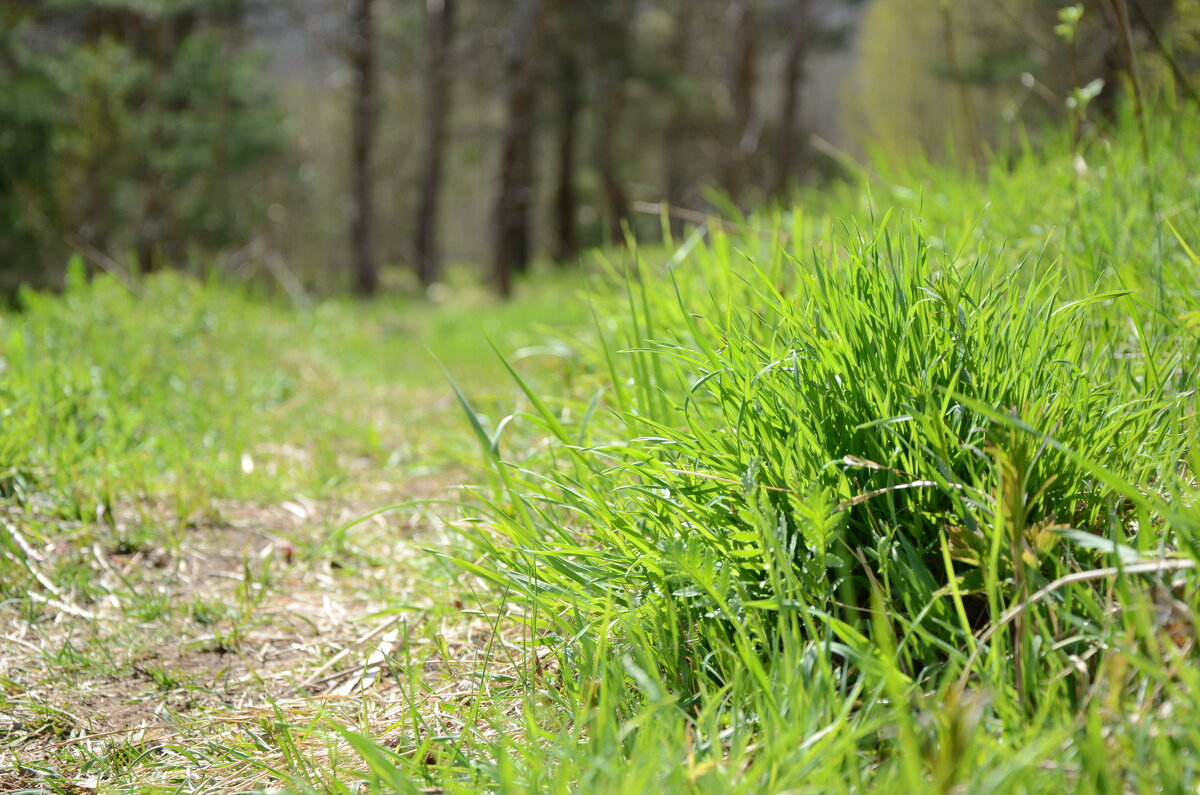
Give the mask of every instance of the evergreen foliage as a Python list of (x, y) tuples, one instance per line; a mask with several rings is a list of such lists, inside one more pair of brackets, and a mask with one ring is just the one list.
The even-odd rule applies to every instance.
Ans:
[(265, 213), (267, 169), (276, 165), (283, 150), (282, 118), (266, 96), (259, 75), (261, 60), (237, 47), (226, 2), (149, 3), (75, 2), (47, 4), (24, 12), (7, 11), (0, 25), (0, 79), (15, 90), (4, 90), (0, 110), (8, 124), (0, 146), (0, 174), (5, 183), (0, 208), (7, 233), (0, 237), (0, 275), (11, 289), (15, 280), (52, 285), (72, 248), (130, 260), (144, 270), (176, 265), (245, 243)]

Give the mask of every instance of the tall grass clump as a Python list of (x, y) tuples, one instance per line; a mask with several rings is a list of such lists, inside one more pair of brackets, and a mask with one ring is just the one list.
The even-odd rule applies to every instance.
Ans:
[(1196, 713), (1194, 560), (1197, 552), (1195, 378), (1198, 342), (1193, 306), (1200, 295), (1195, 153), (1166, 145), (1179, 134), (1199, 132), (1195, 109), (1178, 109), (1154, 154), (1164, 214), (1148, 217), (1136, 137), (1124, 129), (1090, 149), (1088, 171), (1072, 160), (1069, 139), (978, 180), (926, 167), (909, 186), (894, 176), (817, 217), (796, 209), (691, 236), (663, 265), (631, 252), (615, 288), (594, 290), (595, 329), (577, 342), (590, 389), (552, 400), (510, 368), (527, 401), (520, 416), (543, 430), (549, 443), (539, 450), (506, 450), (504, 427), (486, 428), (461, 393), (494, 475), (464, 567), (497, 583), (560, 667), (549, 697), (570, 741), (549, 753), (526, 754), (516, 740), (492, 750), (509, 761), (486, 775), (521, 786), (546, 779), (604, 789), (639, 784), (702, 789), (832, 791), (875, 785), (1004, 792), (1019, 785), (1139, 788), (1154, 781), (1195, 782), (1195, 763), (1180, 760), (1200, 739), (1170, 716)]

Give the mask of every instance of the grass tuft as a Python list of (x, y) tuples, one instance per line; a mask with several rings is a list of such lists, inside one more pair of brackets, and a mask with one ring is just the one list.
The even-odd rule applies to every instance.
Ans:
[[(475, 548), (460, 564), (517, 599), (536, 646), (557, 660), (558, 682), (525, 681), (536, 726), (561, 725), (553, 750), (532, 758), (525, 738), (492, 744), (488, 755), (505, 761), (477, 783), (498, 789), (705, 790), (728, 792), (936, 788), (938, 792), (1155, 788), (1169, 767), (1172, 782), (1195, 782), (1190, 721), (1196, 672), (1196, 335), (1191, 316), (1200, 293), (1190, 241), (1200, 237), (1193, 153), (1162, 146), (1149, 161), (1166, 215), (1146, 210), (1143, 158), (1131, 127), (1090, 148), (1088, 170), (1073, 168), (1068, 143), (1011, 165), (993, 164), (984, 183), (933, 168), (884, 175), (869, 193), (822, 199), (830, 214), (779, 212), (708, 232), (707, 245), (635, 259), (613, 286), (592, 290), (595, 329), (571, 343), (589, 379), (574, 391), (537, 393), (518, 369), (505, 362), (531, 410), (520, 417), (543, 438), (540, 448), (485, 459), (498, 476), (465, 537)], [(1160, 121), (1154, 141), (1189, 139), (1200, 120), (1194, 109)]]

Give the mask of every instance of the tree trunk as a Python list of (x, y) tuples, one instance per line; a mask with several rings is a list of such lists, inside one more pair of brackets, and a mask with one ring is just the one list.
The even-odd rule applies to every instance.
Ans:
[(784, 197), (797, 175), (797, 169), (804, 161), (804, 144), (799, 138), (800, 92), (802, 86), (810, 36), (808, 13), (809, 0), (791, 0), (793, 5), (791, 25), (783, 81), (783, 97), (781, 122), (777, 145), (775, 182), (772, 192), (777, 196)]
[(754, 0), (733, 0), (731, 11), (735, 40), (730, 90), (733, 104), (733, 112), (730, 129), (729, 156), (725, 178), (725, 188), (734, 204), (740, 204), (751, 180), (749, 173), (752, 155), (757, 148), (757, 136), (752, 125), (756, 79), (757, 32)]
[(374, 187), (372, 166), (377, 108), (374, 39), (373, 0), (350, 0), (352, 43), (350, 60), (354, 79), (354, 99), (352, 123), (352, 185), (353, 215), (351, 229), (351, 253), (354, 272), (354, 291), (361, 296), (371, 296), (378, 288), (378, 262), (376, 258), (374, 235)]
[(972, 168), (980, 167), (983, 162), (983, 150), (979, 139), (983, 132), (977, 121), (966, 76), (959, 59), (957, 41), (957, 32), (950, 2), (942, 2), (941, 7), (943, 41), (947, 62), (958, 96), (964, 134), (965, 149), (968, 154)]
[(533, 201), (532, 149), (536, 104), (537, 74), (546, 15), (553, 0), (524, 0), (518, 8), (508, 60), (507, 119), (502, 138), (500, 176), (496, 201), (496, 241), (493, 264), (493, 285), (502, 296), (511, 295), (513, 274), (526, 270), (530, 254), (530, 212)]
[[(692, 0), (682, 0), (677, 7), (676, 24), (669, 54), (669, 60), (676, 82), (670, 98), (672, 108), (665, 130), (663, 155), (665, 166), (665, 196), (667, 204), (673, 208), (681, 208), (687, 205), (689, 185), (687, 161), (688, 145), (688, 93), (682, 86), (689, 78), (692, 25)], [(682, 219), (672, 215), (669, 222), (672, 236), (678, 238), (684, 231)]]
[(617, 139), (626, 99), (625, 82), (630, 56), (629, 38), (634, 26), (635, 4), (629, 0), (616, 0), (607, 10), (610, 15), (606, 27), (608, 31), (607, 54), (602, 64), (598, 92), (598, 127), (596, 145), (596, 163), (599, 174), (609, 228), (609, 238), (616, 245), (624, 240), (623, 222), (628, 218), (628, 199), (621, 180), (617, 151)]
[(601, 85), (597, 140), (597, 168), (599, 172), (609, 226), (609, 239), (616, 245), (623, 240), (623, 222), (627, 216), (627, 198), (619, 174), (616, 152), (616, 138), (625, 100), (624, 89), (619, 75), (608, 74), (604, 78)]
[[(1116, 121), (1117, 99), (1123, 76), (1131, 77), (1126, 56), (1123, 51), (1124, 34), (1116, 5), (1110, 0), (1099, 0), (1098, 6), (1105, 25), (1105, 43), (1101, 58), (1099, 78), (1104, 81), (1100, 95), (1092, 102), (1092, 106), (1105, 121), (1112, 123)], [(1153, 43), (1162, 44), (1158, 39), (1158, 30), (1167, 24), (1171, 16), (1174, 3), (1170, 0), (1134, 0), (1129, 4), (1133, 12), (1130, 22), (1132, 29), (1147, 34)], [(1185, 91), (1191, 88), (1186, 79), (1181, 84)], [(1168, 56), (1168, 61), (1173, 69), (1177, 66)]]
[[(1178, 61), (1168, 45), (1164, 41), (1159, 31), (1166, 26), (1173, 13), (1174, 0), (1147, 0), (1145, 4), (1139, 0), (1130, 0), (1129, 5), (1133, 14), (1135, 26), (1145, 32), (1153, 49), (1164, 59), (1171, 70), (1177, 94), (1187, 98), (1193, 102), (1200, 102), (1200, 96), (1184, 68)], [(1146, 6), (1151, 7), (1148, 12)]]
[(428, 63), (425, 118), (425, 151), (417, 227), (416, 254), (418, 276), (422, 285), (429, 286), (438, 280), (441, 274), (437, 243), (438, 198), (440, 193), (450, 96), (448, 58), (452, 37), (454, 0), (426, 0), (428, 20)]
[(577, 212), (577, 197), (574, 184), (575, 161), (578, 121), (581, 104), (580, 72), (576, 53), (570, 52), (568, 44), (559, 55), (559, 85), (560, 115), (558, 135), (558, 183), (554, 198), (555, 256), (560, 265), (569, 262), (576, 254), (575, 220)]
[(172, 198), (164, 183), (170, 171), (154, 165), (154, 159), (170, 152), (173, 143), (170, 129), (163, 118), (170, 108), (161, 88), (168, 81), (179, 43), (188, 31), (187, 26), (194, 23), (194, 15), (182, 14), (177, 16), (141, 17), (138, 27), (142, 35), (131, 43), (135, 50), (142, 52), (153, 70), (153, 76), (146, 82), (145, 95), (139, 98), (147, 106), (155, 110), (146, 116), (151, 125), (149, 137), (150, 152), (146, 152), (144, 183), (146, 192), (142, 218), (138, 226), (136, 252), (140, 272), (145, 275), (162, 269), (172, 257)]

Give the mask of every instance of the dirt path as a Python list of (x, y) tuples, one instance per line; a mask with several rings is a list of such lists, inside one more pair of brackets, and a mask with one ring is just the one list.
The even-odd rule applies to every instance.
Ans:
[[(407, 482), (405, 495), (383, 493), (336, 505), (297, 500), (269, 506), (225, 502), (216, 506), (218, 518), (190, 525), (176, 543), (115, 549), (56, 546), (26, 551), (42, 591), (31, 594), (42, 609), (35, 617), (11, 604), (0, 608), (0, 767), (0, 792), (34, 788), (63, 792), (120, 791), (161, 785), (175, 791), (234, 791), (277, 784), (306, 766), (318, 771), (330, 749), (314, 738), (290, 730), (340, 714), (352, 723), (385, 727), (417, 699), (436, 702), (455, 692), (491, 628), (462, 619), (462, 589), (423, 547), (445, 545), (445, 529), (431, 511), (415, 505), (372, 515), (379, 507), (405, 499), (446, 497), (449, 477)], [(89, 581), (89, 599), (61, 586), (64, 565)], [(19, 523), (9, 522), (10, 533), (20, 534)]]

